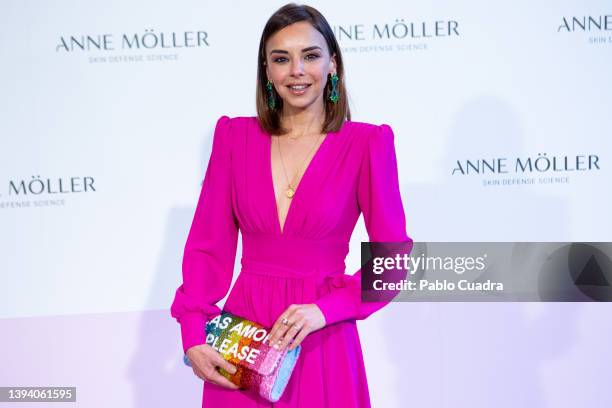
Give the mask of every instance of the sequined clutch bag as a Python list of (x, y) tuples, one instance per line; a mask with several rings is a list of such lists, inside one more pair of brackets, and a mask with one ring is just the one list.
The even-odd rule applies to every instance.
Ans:
[[(298, 358), (301, 350), (301, 344), (292, 350), (287, 347), (282, 350), (277, 350), (269, 345), (269, 334), (270, 330), (257, 323), (224, 311), (220, 315), (206, 323), (206, 343), (219, 352), (223, 358), (233, 364), (237, 369), (235, 373), (231, 374), (219, 367), (220, 374), (227, 378), (233, 383), (243, 389), (251, 390), (271, 402), (278, 401), (285, 389)], [(191, 366), (189, 360), (185, 354), (184, 359), (185, 364)]]

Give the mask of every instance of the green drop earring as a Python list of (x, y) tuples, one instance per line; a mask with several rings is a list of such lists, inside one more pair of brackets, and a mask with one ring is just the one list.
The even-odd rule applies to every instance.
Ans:
[(331, 86), (332, 88), (330, 93), (329, 98), (334, 104), (338, 102), (339, 98), (339, 95), (337, 87), (338, 77), (336, 73), (335, 73), (331, 75)]
[(274, 110), (276, 106), (276, 100), (273, 91), (273, 85), (272, 83), (269, 79), (266, 85), (266, 88), (268, 92), (268, 107), (272, 110)]

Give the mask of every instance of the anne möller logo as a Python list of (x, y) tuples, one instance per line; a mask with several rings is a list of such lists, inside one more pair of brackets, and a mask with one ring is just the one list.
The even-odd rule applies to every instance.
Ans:
[(124, 33), (117, 35), (107, 33), (103, 34), (81, 34), (77, 35), (61, 36), (56, 47), (56, 52), (79, 52), (128, 50), (157, 49), (170, 49), (189, 48), (210, 47), (207, 31), (197, 31), (171, 32), (167, 33), (161, 32), (157, 32), (153, 29), (145, 29), (144, 32), (128, 34)]
[[(561, 155), (549, 155), (545, 153), (539, 153), (535, 156), (509, 158), (505, 157), (484, 159), (473, 159), (457, 160), (451, 172), (452, 176), (464, 176), (477, 175), (490, 176), (494, 178), (483, 180), (483, 186), (500, 185), (539, 184), (557, 184), (570, 183), (569, 175), (575, 173), (596, 171), (600, 170), (600, 157), (595, 154)], [(520, 175), (510, 178), (496, 178), (496, 176), (503, 176), (508, 174), (513, 175)]]
[[(459, 22), (454, 20), (411, 21), (402, 18), (398, 18), (391, 23), (346, 24), (332, 27), (338, 42), (343, 46), (343, 52), (384, 52), (414, 50), (428, 50), (428, 40), (445, 37), (460, 37)], [(407, 43), (403, 41), (411, 40)]]
[(561, 22), (557, 28), (557, 33), (568, 33), (573, 35), (588, 34), (588, 44), (612, 44), (612, 35), (610, 35), (610, 31), (612, 31), (612, 14), (607, 15), (589, 16), (581, 16), (563, 17)]
[(592, 16), (581, 16), (563, 17), (561, 23), (558, 27), (557, 32), (571, 32), (612, 31), (612, 15), (606, 15)]
[[(6, 201), (0, 200), (0, 209), (5, 208), (14, 208), (56, 206), (61, 206), (65, 205), (64, 197), (73, 194), (91, 193), (96, 191), (94, 178), (87, 176), (48, 178), (43, 178), (39, 175), (34, 175), (28, 180), (9, 180), (7, 184), (7, 193), (8, 197), (18, 199)], [(0, 197), (5, 196), (1, 192)]]
[(397, 39), (414, 38), (419, 39), (440, 37), (459, 36), (458, 28), (459, 24), (456, 20), (443, 21), (439, 20), (426, 22), (425, 21), (415, 22), (406, 21), (402, 18), (398, 18), (393, 24), (383, 23), (346, 25), (334, 26), (334, 33), (338, 41), (353, 41), (391, 39)]

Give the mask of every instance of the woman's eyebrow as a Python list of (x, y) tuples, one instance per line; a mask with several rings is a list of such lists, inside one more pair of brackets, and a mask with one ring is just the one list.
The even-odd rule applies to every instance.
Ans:
[[(319, 49), (321, 50), (323, 49), (319, 46), (312, 46), (302, 49), (302, 52), (307, 52), (315, 49)], [(270, 54), (275, 53), (288, 54), (288, 51), (284, 50), (272, 50), (271, 49)]]

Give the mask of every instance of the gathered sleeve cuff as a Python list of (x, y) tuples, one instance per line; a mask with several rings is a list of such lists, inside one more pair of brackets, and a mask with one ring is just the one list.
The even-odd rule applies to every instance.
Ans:
[(180, 324), (183, 349), (185, 353), (193, 346), (205, 343), (205, 323), (221, 312), (216, 303), (225, 297), (231, 285), (236, 254), (238, 231), (238, 223), (233, 210), (232, 201), (231, 156), (231, 118), (222, 115), (217, 121), (214, 133), (212, 150), (192, 222), (184, 249), (182, 264), (182, 275), (183, 281), (176, 291), (170, 310), (171, 314)]

